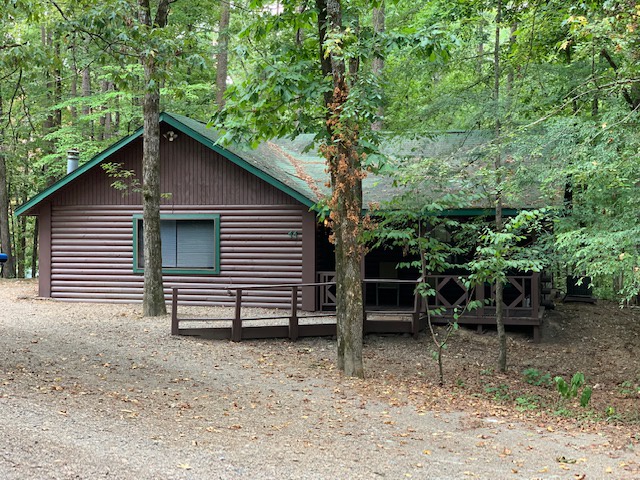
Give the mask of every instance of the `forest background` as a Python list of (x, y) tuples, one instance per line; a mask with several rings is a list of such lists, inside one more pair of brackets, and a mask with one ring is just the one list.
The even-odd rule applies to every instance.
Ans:
[[(327, 70), (323, 69), (317, 35), (319, 6), (338, 3), (342, 14), (341, 33), (324, 37), (333, 57), (342, 60), (350, 89), (344, 107), (359, 129), (360, 158), (376, 158), (377, 146), (393, 137), (423, 137), (446, 131), (492, 132), (500, 139), (496, 147), (498, 159), (482, 175), (482, 190), (492, 202), (535, 186), (548, 204), (554, 228), (544, 247), (546, 264), (591, 278), (602, 296), (630, 299), (640, 291), (638, 248), (639, 229), (637, 184), (640, 180), (638, 118), (640, 103), (638, 23), (640, 5), (633, 0), (581, 2), (541, 1), (356, 1), (260, 0), (171, 2), (166, 28), (145, 28), (138, 15), (143, 5), (155, 12), (156, 2), (123, 0), (104, 2), (2, 0), (0, 16), (0, 246), (10, 257), (3, 276), (31, 277), (37, 270), (37, 219), (13, 216), (15, 208), (65, 174), (67, 150), (79, 149), (82, 163), (143, 123), (143, 95), (159, 86), (161, 109), (211, 122), (231, 139), (255, 143), (268, 137), (322, 132), (327, 119), (326, 93), (333, 91)], [(433, 162), (401, 171), (401, 179), (433, 179)], [(154, 58), (158, 67), (153, 77), (146, 77), (143, 59)], [(377, 167), (363, 162), (364, 170)]]

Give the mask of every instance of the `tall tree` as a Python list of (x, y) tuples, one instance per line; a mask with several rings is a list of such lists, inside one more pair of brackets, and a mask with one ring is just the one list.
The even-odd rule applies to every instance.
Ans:
[(216, 81), (216, 104), (220, 110), (224, 105), (224, 95), (226, 91), (227, 84), (228, 68), (229, 32), (231, 5), (231, 0), (220, 0), (221, 8), (219, 25), (218, 30), (217, 48)]
[[(368, 133), (378, 105), (372, 98), (368, 81), (371, 77), (370, 63), (372, 49), (370, 28), (361, 37), (360, 16), (371, 14), (371, 5), (363, 6), (354, 2), (331, 0), (316, 0), (312, 9), (307, 2), (283, 2), (281, 11), (275, 11), (268, 2), (254, 2), (257, 19), (246, 28), (239, 41), (248, 36), (261, 47), (253, 50), (255, 56), (244, 59), (244, 64), (253, 67), (245, 80), (229, 86), (225, 108), (216, 116), (215, 123), (225, 134), (223, 138), (250, 136), (252, 141), (306, 132), (314, 133), (320, 144), (320, 150), (326, 159), (330, 176), (331, 195), (327, 202), (331, 212), (332, 237), (335, 245), (337, 296), (338, 350), (337, 364), (347, 375), (360, 376), (364, 375), (362, 357), (363, 304), (361, 278), (361, 263), (363, 252), (359, 239), (362, 228), (362, 179), (368, 163), (361, 140), (362, 132)], [(367, 73), (363, 74), (359, 63), (367, 61)]]
[[(160, 103), (160, 83), (158, 79), (157, 51), (151, 46), (149, 50), (143, 51), (141, 59), (144, 69), (144, 78), (145, 90), (143, 102), (144, 131), (142, 169), (143, 220), (144, 224), (143, 234), (144, 252), (144, 281), (143, 314), (147, 316), (156, 316), (166, 314), (166, 308), (163, 289), (160, 223), (160, 130), (159, 125)], [(150, 39), (156, 30), (164, 28), (167, 24), (171, 0), (160, 0), (154, 18), (149, 0), (139, 0), (139, 21), (146, 29), (146, 33)]]
[(8, 260), (4, 266), (3, 271), (4, 278), (13, 278), (15, 274), (14, 259), (11, 242), (9, 215), (10, 215), (9, 206), (8, 180), (6, 163), (4, 151), (5, 150), (4, 141), (3, 97), (0, 91), (0, 186), (0, 247), (4, 253), (8, 255)]
[[(323, 56), (330, 59), (333, 94), (327, 106), (328, 114), (326, 125), (330, 141), (320, 149), (327, 160), (331, 181), (332, 194), (329, 204), (335, 241), (336, 277), (337, 361), (339, 367), (346, 375), (364, 377), (364, 371), (362, 355), (363, 315), (363, 299), (361, 269), (363, 249), (359, 242), (359, 236), (362, 232), (362, 182), (364, 172), (358, 147), (360, 126), (353, 117), (345, 114), (345, 107), (349, 99), (350, 87), (347, 81), (347, 67), (345, 58), (335, 43), (333, 49), (327, 45), (326, 38), (341, 39), (345, 33), (341, 0), (326, 0), (327, 30), (325, 38), (321, 38)], [(322, 23), (322, 15), (318, 15), (318, 21)]]
[[(385, 30), (385, 4), (383, 0), (379, 7), (373, 8), (372, 18), (374, 41), (376, 46), (374, 50), (374, 55), (372, 61), (372, 71), (375, 79), (380, 83), (384, 68), (384, 58), (381, 46), (382, 35)], [(383, 107), (379, 106), (377, 113), (378, 117), (371, 126), (372, 130), (380, 131), (383, 127), (383, 123), (382, 119), (383, 115)]]
[[(499, 235), (503, 228), (503, 197), (502, 190), (503, 186), (501, 131), (501, 120), (502, 110), (500, 106), (501, 99), (500, 92), (501, 64), (500, 65), (501, 43), (502, 0), (497, 0), (495, 23), (495, 33), (493, 59), (494, 67), (493, 99), (495, 103), (495, 156), (495, 173), (496, 177), (495, 188), (495, 230)], [(498, 357), (498, 370), (505, 373), (507, 367), (507, 349), (506, 334), (504, 324), (504, 283), (502, 278), (498, 278), (495, 283), (496, 326), (497, 326), (499, 348)]]

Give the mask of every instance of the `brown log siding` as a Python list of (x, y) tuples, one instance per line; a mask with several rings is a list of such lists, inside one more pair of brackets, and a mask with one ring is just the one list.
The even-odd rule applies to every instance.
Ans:
[[(289, 283), (302, 281), (302, 229), (303, 217), (310, 214), (305, 207), (292, 205), (265, 206), (261, 205), (216, 206), (212, 205), (164, 208), (162, 213), (220, 213), (220, 258), (221, 274), (212, 276), (196, 275), (164, 275), (165, 296), (169, 299), (171, 286), (181, 285), (181, 303), (217, 305), (233, 305), (233, 297), (228, 295), (226, 287), (232, 285)], [(52, 210), (51, 241), (51, 297), (71, 301), (137, 302), (142, 300), (143, 277), (133, 273), (132, 214), (142, 212), (139, 207), (105, 205), (101, 206), (54, 206)], [(255, 292), (245, 297), (246, 305), (285, 308), (289, 306), (287, 289), (263, 292)], [(299, 233), (295, 239), (288, 233), (294, 231)]]
[[(296, 200), (270, 184), (230, 162), (220, 155), (185, 135), (181, 135), (172, 143), (163, 138), (161, 144), (161, 191), (171, 195), (163, 200), (162, 214), (220, 213), (220, 275), (164, 275), (165, 297), (169, 299), (172, 285), (181, 285), (181, 303), (216, 305), (232, 305), (233, 297), (228, 295), (226, 287), (234, 285), (295, 283), (313, 279), (313, 257), (303, 276), (303, 221), (309, 237), (313, 237), (313, 214)], [(40, 293), (69, 301), (138, 302), (142, 300), (143, 277), (133, 273), (132, 215), (142, 211), (140, 194), (133, 192), (124, 194), (111, 187), (112, 181), (100, 166), (96, 166), (51, 196), (51, 222), (49, 231), (41, 231), (42, 236), (51, 239), (50, 272), (40, 271), (50, 278), (50, 291), (44, 281)], [(122, 164), (124, 169), (137, 171), (141, 169), (142, 140), (138, 139), (115, 153), (107, 161)], [(245, 299), (245, 305), (289, 308), (288, 290), (277, 291), (253, 292)], [(48, 254), (45, 245), (40, 264), (45, 266)]]

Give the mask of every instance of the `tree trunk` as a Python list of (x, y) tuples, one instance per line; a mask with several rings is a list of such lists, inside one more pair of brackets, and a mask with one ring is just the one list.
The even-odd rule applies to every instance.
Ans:
[[(335, 241), (336, 271), (337, 364), (346, 375), (364, 377), (362, 356), (363, 338), (363, 303), (361, 270), (362, 250), (359, 241), (362, 223), (361, 215), (362, 207), (362, 172), (359, 156), (356, 149), (358, 142), (358, 129), (352, 120), (342, 118), (342, 109), (348, 98), (349, 89), (345, 77), (345, 59), (330, 54), (333, 93), (328, 108), (327, 130), (331, 138), (330, 144), (323, 147), (323, 153), (328, 162), (332, 183), (332, 197), (330, 201), (331, 217)], [(341, 4), (339, 0), (326, 0), (325, 6), (328, 29), (336, 33), (342, 32), (342, 19)]]
[[(163, 289), (160, 226), (160, 158), (159, 103), (159, 93), (156, 89), (145, 93), (143, 104), (144, 128), (143, 151), (143, 205), (144, 269), (144, 281), (143, 314), (147, 316), (155, 316), (164, 315), (166, 311)], [(155, 63), (153, 57), (149, 56), (145, 59), (145, 83), (147, 86), (154, 75)]]
[[(62, 100), (62, 93), (63, 89), (62, 82), (62, 67), (60, 39), (57, 37), (53, 40), (53, 44), (55, 55), (55, 65), (53, 73), (54, 75), (54, 99), (55, 105), (59, 105)], [(62, 124), (62, 108), (55, 108), (53, 115), (53, 123), (54, 129), (59, 129)]]
[[(160, 224), (160, 132), (159, 124), (160, 100), (159, 82), (157, 80), (157, 67), (155, 54), (145, 54), (142, 59), (144, 68), (145, 92), (143, 103), (144, 130), (143, 143), (143, 207), (144, 275), (143, 316), (157, 316), (166, 314), (166, 307), (163, 290)], [(149, 0), (139, 0), (140, 9), (139, 14), (140, 22), (151, 29), (165, 27), (167, 23), (168, 11), (170, 0), (161, 0), (157, 8), (156, 19), (151, 19)]]
[[(72, 65), (71, 69), (72, 71), (70, 87), (70, 95), (72, 99), (76, 99), (78, 96), (78, 68), (76, 60), (76, 48), (75, 37), (71, 46)], [(70, 112), (73, 122), (75, 123), (77, 116), (77, 109), (75, 105), (71, 105), (70, 108)]]
[[(88, 65), (82, 70), (82, 97), (89, 97), (91, 94), (91, 80), (90, 69)], [(91, 113), (91, 108), (89, 104), (82, 105), (82, 116), (89, 116)], [(93, 121), (91, 120), (88, 126), (88, 134), (89, 138), (94, 139), (94, 134)]]
[[(493, 94), (495, 105), (494, 110), (496, 113), (495, 130), (496, 138), (496, 152), (495, 161), (496, 183), (495, 218), (496, 231), (501, 232), (503, 228), (503, 223), (502, 174), (501, 169), (502, 165), (501, 158), (501, 110), (499, 106), (500, 98), (500, 36), (501, 30), (500, 23), (502, 19), (502, 0), (497, 0), (496, 26), (495, 31), (494, 60), (494, 89)], [(496, 321), (499, 345), (498, 364), (498, 368), (500, 372), (505, 372), (507, 368), (507, 348), (506, 335), (504, 325), (504, 312), (503, 303), (504, 297), (503, 293), (504, 289), (504, 285), (501, 279), (496, 280), (496, 296), (495, 300), (496, 304)]]
[[(112, 119), (110, 111), (106, 111), (100, 118), (100, 123), (101, 129), (100, 136), (102, 140), (110, 139), (111, 135), (111, 129)], [(112, 84), (108, 80), (104, 80), (101, 85), (101, 93), (107, 93), (111, 90)], [(103, 111), (107, 109), (103, 107)]]
[[(15, 260), (12, 252), (10, 231), (9, 224), (10, 218), (7, 174), (6, 163), (3, 151), (4, 146), (3, 144), (4, 140), (2, 132), (0, 130), (0, 249), (8, 256), (8, 260), (5, 264), (3, 270), (3, 278), (14, 278), (15, 274)], [(0, 102), (0, 118), (2, 114), (2, 106)]]
[(219, 30), (217, 46), (218, 48), (216, 74), (216, 104), (219, 111), (225, 106), (224, 94), (226, 90), (228, 71), (228, 48), (229, 38), (230, 6), (231, 2), (226, 0), (221, 0), (221, 15), (219, 25)]
[[(379, 36), (385, 31), (385, 6), (383, 1), (379, 8), (374, 8), (372, 16), (373, 27), (374, 33), (374, 37)], [(375, 77), (380, 81), (384, 68), (384, 58), (380, 48), (376, 48), (372, 62), (372, 71)], [(383, 107), (379, 105), (377, 113), (379, 118), (372, 124), (371, 128), (375, 131), (381, 131), (383, 127), (383, 123), (382, 119), (384, 112)]]
[[(26, 247), (26, 218), (23, 216), (19, 216), (14, 226), (14, 244), (16, 247), (16, 253), (15, 253), (17, 272), (17, 278), (25, 278)], [(27, 200), (26, 196), (24, 198), (25, 203)]]

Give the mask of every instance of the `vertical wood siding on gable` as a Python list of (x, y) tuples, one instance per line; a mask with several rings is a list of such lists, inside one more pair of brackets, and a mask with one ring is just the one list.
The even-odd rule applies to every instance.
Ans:
[[(183, 275), (164, 275), (165, 297), (169, 298), (172, 285), (181, 286), (181, 302), (202, 305), (233, 305), (234, 298), (227, 293), (227, 287), (235, 285), (297, 283), (302, 281), (302, 224), (305, 215), (312, 215), (302, 205), (208, 205), (198, 206), (163, 207), (162, 213), (182, 214), (189, 213), (220, 213), (220, 258), (221, 274), (213, 276)], [(51, 234), (51, 297), (69, 301), (138, 302), (142, 299), (143, 277), (132, 272), (133, 257), (132, 214), (141, 212), (141, 208), (122, 205), (66, 206), (54, 205), (52, 209)], [(289, 308), (289, 290), (248, 292), (244, 299), (246, 305), (281, 308)], [(299, 233), (297, 238), (288, 234), (294, 231)]]
[[(168, 206), (195, 205), (301, 205), (298, 201), (261, 179), (234, 164), (209, 148), (185, 135), (180, 135), (175, 141), (170, 142), (163, 138), (161, 142), (161, 192), (170, 195), (162, 200), (162, 204)], [(110, 186), (114, 182), (100, 166), (96, 166), (54, 194), (52, 201), (53, 206), (72, 205), (141, 205), (141, 197), (139, 193), (124, 194)], [(107, 159), (108, 162), (120, 163), (124, 169), (141, 173), (142, 140), (139, 139), (126, 146)]]

